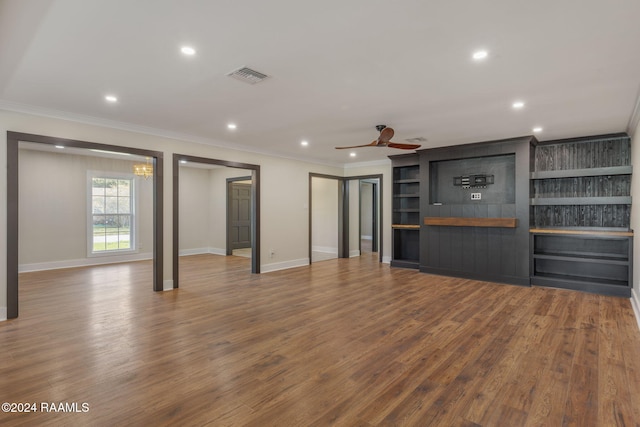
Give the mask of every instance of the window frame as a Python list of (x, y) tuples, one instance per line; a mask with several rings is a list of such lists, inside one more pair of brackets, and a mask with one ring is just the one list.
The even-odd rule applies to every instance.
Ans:
[[(132, 173), (112, 172), (89, 170), (87, 172), (87, 192), (86, 196), (87, 204), (87, 228), (86, 226), (87, 234), (86, 238), (87, 246), (87, 257), (104, 257), (139, 253), (138, 236), (138, 220), (137, 216), (138, 206), (137, 177)], [(131, 184), (130, 189), (131, 206), (130, 207), (130, 238), (130, 248), (99, 251), (94, 251), (93, 226), (93, 178), (109, 179), (130, 180)]]

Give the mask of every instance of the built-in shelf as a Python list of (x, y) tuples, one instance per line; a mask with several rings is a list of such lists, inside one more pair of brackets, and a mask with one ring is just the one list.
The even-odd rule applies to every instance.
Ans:
[(631, 293), (633, 232), (629, 231), (544, 229), (531, 229), (531, 283), (534, 285), (560, 287), (617, 296), (629, 297)]
[(627, 175), (632, 174), (632, 166), (612, 166), (610, 167), (575, 169), (560, 170), (538, 171), (531, 173), (531, 179), (543, 179), (566, 178), (576, 177), (593, 176)]
[(616, 296), (627, 296), (626, 288), (628, 288), (628, 282), (625, 280), (620, 280), (596, 278), (591, 278), (583, 276), (577, 276), (565, 274), (543, 273), (537, 273), (535, 285), (558, 287), (558, 282), (571, 289), (582, 290), (594, 290), (599, 293)]
[(405, 184), (418, 183), (420, 182), (419, 179), (396, 179), (398, 180), (394, 180), (394, 184)]
[(564, 197), (542, 198), (532, 198), (530, 202), (532, 206), (561, 205), (627, 205), (631, 204), (631, 196), (611, 196), (609, 197)]
[(517, 228), (517, 218), (484, 218), (452, 217), (424, 217), (424, 225), (437, 226), (471, 227), (488, 227), (511, 228)]
[(418, 158), (415, 154), (392, 156), (393, 172), (392, 241), (392, 256), (391, 265), (396, 267), (411, 268), (418, 268), (419, 263), (420, 195), (420, 182)]
[(560, 287), (610, 295), (629, 297), (631, 293), (633, 232), (629, 229), (632, 198), (630, 194), (632, 167), (630, 163), (630, 140), (627, 134), (616, 134), (547, 142), (538, 144), (535, 149), (535, 170), (531, 174), (531, 197), (530, 259), (531, 281), (533, 285)]
[(609, 264), (628, 265), (628, 260), (626, 256), (605, 254), (571, 252), (564, 253), (558, 252), (556, 253), (537, 253), (533, 255), (534, 258), (539, 259), (551, 259), (565, 261), (579, 261), (588, 260), (588, 262)]
[(553, 234), (576, 235), (597, 236), (628, 237), (633, 236), (633, 232), (627, 230), (623, 231), (613, 230), (592, 230), (561, 228), (532, 228), (529, 233), (542, 234)]

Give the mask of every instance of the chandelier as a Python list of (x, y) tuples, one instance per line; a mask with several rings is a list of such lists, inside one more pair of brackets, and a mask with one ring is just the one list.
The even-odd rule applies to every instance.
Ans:
[(153, 176), (153, 165), (149, 162), (149, 158), (147, 156), (146, 163), (134, 164), (133, 167), (133, 171), (136, 176), (140, 176), (145, 178), (145, 179)]

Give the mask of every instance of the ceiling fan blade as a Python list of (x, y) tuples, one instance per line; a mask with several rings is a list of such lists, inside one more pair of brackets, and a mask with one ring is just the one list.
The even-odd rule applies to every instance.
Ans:
[(372, 143), (363, 145), (350, 146), (338, 147), (334, 147), (337, 149), (348, 149), (364, 147), (375, 146), (378, 144), (378, 141), (373, 141)]
[(417, 144), (411, 144), (399, 143), (389, 142), (386, 147), (394, 148), (398, 149), (413, 150), (417, 149), (421, 147), (421, 145)]
[(390, 140), (394, 135), (394, 131), (391, 127), (387, 127), (383, 129), (382, 129), (380, 133), (380, 135), (378, 139), (378, 142), (384, 143), (388, 143)]

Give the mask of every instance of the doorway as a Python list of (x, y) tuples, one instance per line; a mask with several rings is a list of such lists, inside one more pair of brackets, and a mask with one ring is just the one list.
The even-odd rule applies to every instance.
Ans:
[[(363, 234), (370, 237), (370, 253), (378, 253), (379, 262), (382, 262), (382, 213), (380, 200), (382, 200), (382, 174), (346, 177), (309, 173), (309, 263), (328, 259), (353, 257), (362, 255), (362, 237), (363, 233), (361, 226), (365, 220), (371, 227), (370, 234)], [(370, 202), (364, 210), (361, 191), (362, 183), (369, 186)], [(368, 216), (363, 220), (364, 213)]]
[(324, 261), (341, 257), (343, 249), (342, 228), (341, 195), (344, 182), (339, 178), (327, 176), (314, 175), (310, 177), (310, 263)]
[(152, 179), (152, 217), (153, 285), (153, 291), (163, 291), (162, 262), (163, 258), (162, 243), (162, 210), (158, 208), (162, 203), (162, 180), (156, 177), (162, 176), (162, 153), (148, 150), (45, 136), (13, 132), (9, 131), (7, 135), (7, 198), (8, 202), (7, 211), (7, 318), (18, 318), (19, 306), (19, 245), (20, 237), (18, 220), (20, 211), (19, 173), (20, 153), (20, 143), (26, 143), (35, 144), (46, 150), (54, 150), (71, 149), (83, 151), (90, 150), (96, 150), (100, 152), (117, 153), (148, 157), (155, 170)]
[(359, 205), (360, 231), (359, 241), (360, 245), (360, 253), (377, 253), (379, 249), (379, 230), (378, 215), (379, 195), (378, 193), (379, 179), (361, 179), (359, 182), (359, 193), (360, 201)]
[(227, 178), (227, 225), (226, 229), (227, 241), (227, 255), (245, 256), (249, 257), (252, 245), (252, 227), (251, 214), (253, 209), (252, 202), (252, 180), (251, 176), (246, 176), (235, 178)]
[[(178, 154), (173, 154), (173, 161), (173, 288), (179, 288), (179, 260), (181, 255), (209, 254), (218, 255), (236, 255), (250, 258), (251, 273), (260, 274), (260, 166), (256, 165)], [(233, 212), (233, 187), (237, 184), (238, 193), (235, 197), (238, 203), (237, 212)], [(228, 221), (234, 215), (238, 221)], [(229, 243), (235, 239), (235, 244)]]

